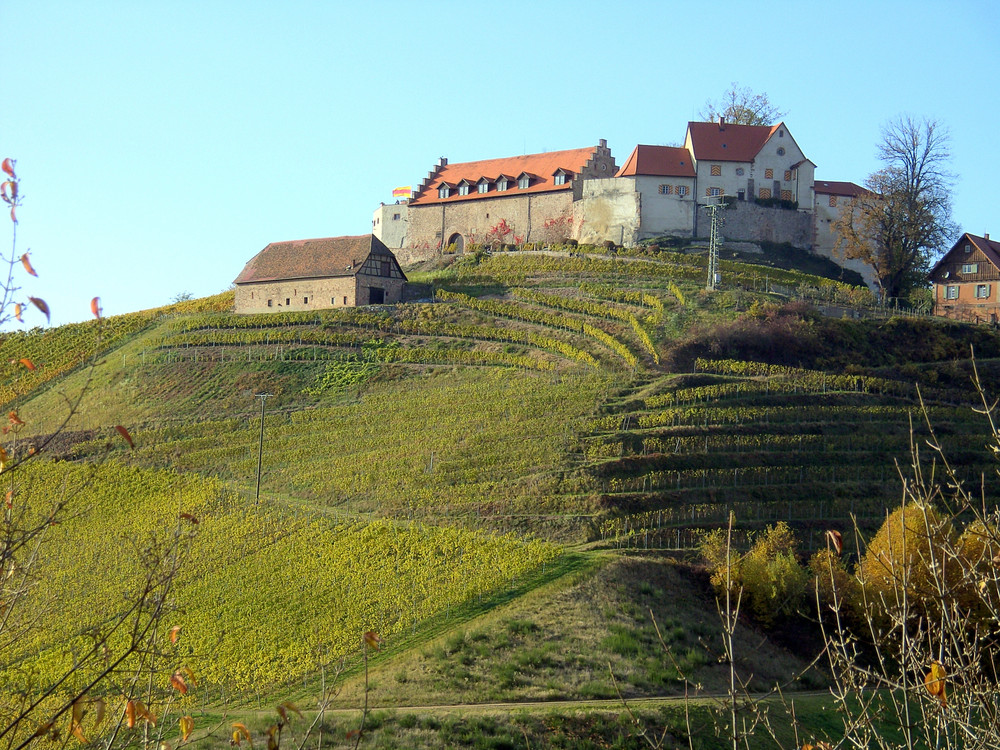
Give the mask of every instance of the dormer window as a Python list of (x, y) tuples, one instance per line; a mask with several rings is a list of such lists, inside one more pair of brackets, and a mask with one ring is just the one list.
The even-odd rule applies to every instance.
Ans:
[(464, 180), (458, 184), (458, 192), (459, 196), (465, 196), (469, 195), (470, 191), (470, 183)]
[(566, 184), (566, 174), (561, 172), (555, 174), (553, 180), (553, 185), (562, 185)]
[(508, 188), (508, 179), (505, 177), (499, 177), (496, 182), (496, 187), (497, 191), (506, 191)]
[(488, 192), (489, 188), (489, 182), (484, 179), (478, 183), (477, 188), (479, 194), (484, 194)]
[(450, 187), (446, 184), (442, 184), (439, 188), (438, 192), (439, 198), (443, 199), (450, 197), (451, 191)]
[(527, 189), (530, 185), (530, 177), (526, 175), (521, 175), (518, 179), (518, 188), (524, 190), (522, 189)]

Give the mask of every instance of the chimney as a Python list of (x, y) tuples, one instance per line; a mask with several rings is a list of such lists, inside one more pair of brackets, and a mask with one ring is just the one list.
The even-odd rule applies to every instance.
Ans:
[(606, 139), (601, 138), (603, 139), (599, 139), (599, 147), (601, 148), (605, 148), (607, 147), (607, 143)]
[(447, 165), (449, 160), (445, 157), (440, 157), (438, 166), (442, 167)]
[(725, 119), (723, 115), (719, 115), (718, 120), (718, 124), (720, 131), (725, 130)]
[(990, 240), (990, 236), (989, 233), (985, 233), (984, 235), (984, 239), (988, 241)]

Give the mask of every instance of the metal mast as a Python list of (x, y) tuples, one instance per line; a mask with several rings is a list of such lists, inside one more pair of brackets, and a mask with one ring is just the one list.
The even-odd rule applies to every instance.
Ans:
[(719, 198), (719, 203), (702, 206), (709, 212), (711, 221), (710, 226), (710, 238), (708, 262), (708, 275), (706, 285), (706, 290), (715, 291), (719, 275), (719, 248), (722, 241), (721, 228), (724, 220), (720, 212), (726, 208), (725, 200), (726, 196), (722, 194)]

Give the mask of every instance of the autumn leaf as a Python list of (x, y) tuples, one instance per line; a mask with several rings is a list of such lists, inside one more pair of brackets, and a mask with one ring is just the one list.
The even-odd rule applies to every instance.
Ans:
[(930, 694), (934, 697), (938, 699), (942, 707), (946, 707), (946, 692), (945, 681), (947, 674), (944, 666), (939, 661), (933, 661), (930, 670), (924, 677), (925, 686)]
[(71, 724), (71, 732), (78, 740), (82, 744), (89, 744), (89, 741), (83, 732), (82, 725), (78, 724)]
[(233, 729), (232, 738), (232, 743), (239, 747), (243, 738), (245, 738), (249, 743), (252, 749), (253, 745), (250, 733), (247, 727), (242, 723), (237, 722), (232, 724)]
[(176, 644), (180, 633), (183, 627), (178, 625), (171, 628), (169, 634), (171, 644)]
[(843, 545), (842, 535), (839, 531), (833, 530), (826, 530), (826, 536), (830, 544), (839, 556), (842, 553)]
[(26, 358), (22, 358), (17, 361), (30, 371), (35, 371), (36, 367), (30, 359)]
[(42, 737), (48, 734), (51, 730), (53, 726), (53, 722), (46, 722), (39, 725), (36, 730), (33, 737)]
[(14, 489), (9, 489), (5, 496), (5, 502), (7, 509), (12, 509), (12, 502), (14, 495)]
[(296, 714), (300, 719), (304, 718), (302, 713), (292, 701), (285, 701), (277, 706), (277, 710), (283, 721), (288, 722), (288, 718), (287, 713), (290, 711)]
[(182, 741), (187, 741), (193, 731), (194, 725), (193, 719), (189, 714), (179, 719), (180, 730), (181, 730)]
[(182, 512), (178, 515), (180, 519), (189, 521), (191, 523), (197, 525), (199, 522), (198, 518), (191, 514), (186, 512)]
[(15, 168), (16, 161), (8, 157), (8, 158), (3, 159), (2, 164), (0, 164), (0, 169), (7, 174), (13, 179), (16, 179)]
[(50, 322), (50, 311), (48, 306), (46, 302), (39, 298), (29, 297), (28, 300), (46, 316), (47, 322)]
[(374, 631), (371, 630), (364, 633), (363, 638), (364, 643), (369, 647), (376, 650), (380, 649), (383, 639)]
[(188, 687), (186, 682), (181, 674), (177, 672), (171, 675), (170, 680), (171, 686), (183, 696), (188, 693)]
[(128, 430), (124, 426), (120, 425), (116, 425), (115, 428), (123, 438), (128, 444), (130, 448), (134, 448), (134, 443), (132, 438)]
[(15, 206), (11, 206), (10, 213), (11, 221), (16, 224), (18, 223), (18, 222), (16, 214), (16, 208)]
[(148, 710), (144, 703), (140, 701), (135, 701), (135, 709), (137, 716), (143, 718), (146, 722), (155, 727), (156, 725), (156, 716)]
[(136, 706), (134, 701), (130, 700), (126, 704), (125, 710), (126, 712), (126, 721), (128, 729), (134, 728), (136, 723)]
[(101, 319), (102, 310), (100, 304), (100, 297), (93, 297), (90, 304), (91, 311), (95, 318)]
[(277, 724), (273, 724), (268, 729), (266, 733), (268, 738), (267, 743), (267, 750), (279, 750), (280, 736), (280, 730)]
[(72, 707), (70, 726), (70, 733), (74, 735), (82, 744), (88, 744), (88, 741), (82, 730), (82, 722), (85, 711), (85, 707), (81, 698), (79, 698), (73, 702)]
[(15, 409), (9, 412), (8, 418), (11, 424), (18, 426), (22, 426), (26, 423), (20, 419)]
[(346, 739), (349, 741), (358, 739), (361, 735), (361, 730), (357, 729), (353, 729), (346, 732)]
[(23, 323), (22, 314), (22, 307), (20, 303), (14, 302), (14, 316), (18, 321)]
[(0, 186), (0, 197), (9, 204), (13, 205), (17, 194), (17, 183), (12, 181), (4, 181)]
[(5, 449), (0, 445), (0, 474), (6, 469), (9, 459), (9, 457)]
[(95, 712), (95, 717), (94, 728), (96, 729), (104, 720), (106, 708), (106, 704), (103, 698), (99, 698), (94, 702)]
[(28, 274), (33, 276), (38, 277), (37, 273), (34, 269), (30, 261), (29, 257), (29, 253), (24, 253), (20, 259), (23, 266)]

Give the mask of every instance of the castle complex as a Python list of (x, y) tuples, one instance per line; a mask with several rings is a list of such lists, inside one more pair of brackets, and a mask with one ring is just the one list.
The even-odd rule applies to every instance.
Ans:
[(842, 210), (861, 187), (849, 182), (815, 182), (815, 165), (807, 158), (784, 123), (771, 126), (734, 125), (721, 119), (716, 122), (689, 122), (682, 147), (637, 145), (619, 169), (604, 139), (594, 147), (453, 164), (442, 158), (406, 202), (379, 206), (373, 218), (373, 232), (405, 263), (427, 259), (444, 250), (462, 252), (468, 244), (549, 244), (573, 240), (589, 244), (612, 243), (626, 247), (653, 237), (708, 238), (710, 226), (704, 207), (730, 195), (732, 205), (725, 215), (723, 234), (727, 241), (788, 243), (830, 258), (870, 279), (872, 269), (857, 261), (845, 261), (835, 256), (832, 226)]

